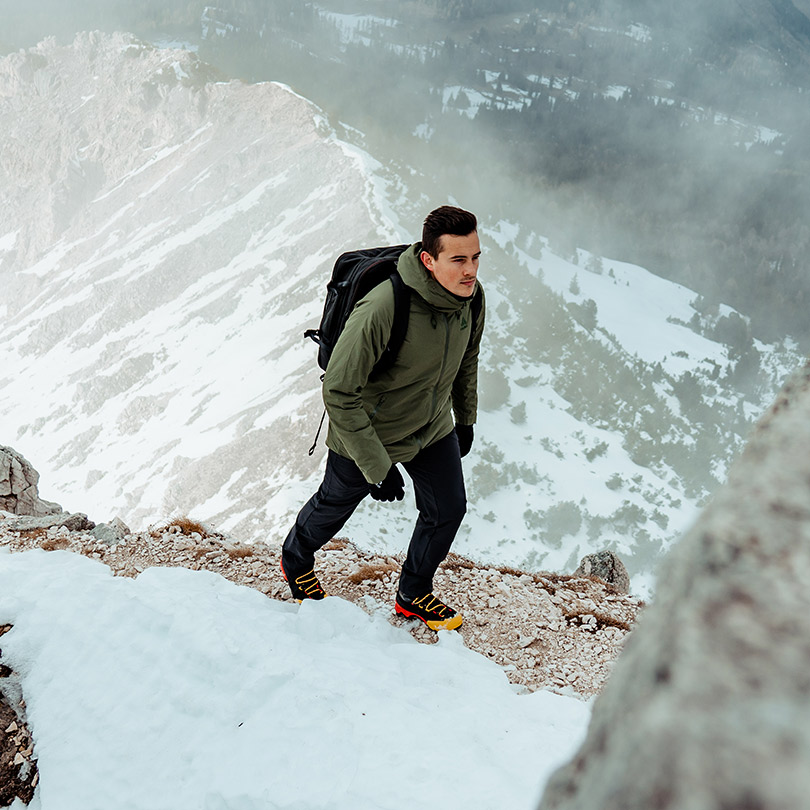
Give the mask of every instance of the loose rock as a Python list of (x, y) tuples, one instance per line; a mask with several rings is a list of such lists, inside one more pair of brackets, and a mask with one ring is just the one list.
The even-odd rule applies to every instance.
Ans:
[(630, 579), (625, 566), (616, 554), (610, 551), (603, 551), (598, 553), (586, 555), (573, 575), (578, 576), (596, 576), (623, 593), (629, 593), (630, 587)]
[[(505, 673), (511, 682), (530, 691), (571, 683), (562, 676), (564, 667), (573, 666), (578, 674), (574, 687), (584, 698), (599, 692), (642, 604), (633, 597), (620, 594), (597, 579), (481, 567), (473, 561), (451, 553), (434, 579), (435, 591), (461, 612), (465, 619), (460, 632), (467, 646), (510, 668)], [(214, 536), (204, 538), (196, 531), (169, 530), (126, 534), (126, 542), (109, 545), (90, 529), (71, 530), (60, 526), (61, 537), (14, 531), (12, 520), (0, 521), (0, 544), (19, 552), (30, 548), (65, 549), (103, 561), (116, 575), (132, 577), (152, 566), (178, 565), (211, 571), (276, 598), (290, 599), (288, 587), (281, 577), (278, 546), (236, 544), (233, 538)], [(436, 635), (419, 623), (394, 614), (393, 607), (398, 575), (404, 555), (379, 556), (359, 549), (347, 540), (337, 539), (326, 545), (317, 560), (317, 571), (328, 593), (354, 602), (368, 612), (384, 613), (392, 624), (406, 628), (421, 643), (436, 643)]]

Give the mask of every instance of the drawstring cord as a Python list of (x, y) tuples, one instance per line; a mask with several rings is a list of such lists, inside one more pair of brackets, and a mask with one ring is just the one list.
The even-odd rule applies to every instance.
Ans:
[(326, 410), (325, 408), (322, 414), (317, 432), (313, 443), (308, 452), (308, 456), (312, 456), (316, 448), (319, 436), (325, 419), (326, 414)]
[[(308, 456), (312, 456), (316, 448), (319, 436), (325, 419), (326, 413), (326, 409), (324, 408), (316, 435), (314, 439), (313, 443), (308, 452)], [(323, 382), (326, 373), (320, 375), (321, 382)]]

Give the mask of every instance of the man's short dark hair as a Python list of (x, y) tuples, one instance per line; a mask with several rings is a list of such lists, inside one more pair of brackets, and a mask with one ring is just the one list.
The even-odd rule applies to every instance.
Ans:
[(434, 259), (438, 258), (441, 248), (441, 237), (446, 234), (458, 236), (466, 236), (477, 231), (477, 219), (473, 214), (460, 208), (446, 205), (438, 208), (429, 213), (424, 222), (422, 234), (422, 249), (431, 255)]

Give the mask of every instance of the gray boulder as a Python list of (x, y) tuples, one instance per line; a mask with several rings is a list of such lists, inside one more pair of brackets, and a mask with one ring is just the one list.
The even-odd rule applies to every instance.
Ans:
[(722, 808), (785, 810), (807, 807), (810, 793), (810, 399), (810, 363), (789, 382), (756, 427), (745, 450), (730, 471), (728, 481), (663, 564), (655, 597), (631, 634), (606, 687), (596, 700), (587, 737), (572, 761), (552, 775), (541, 802), (541, 810), (711, 810)]
[(38, 488), (39, 474), (21, 454), (7, 446), (0, 446), (0, 509), (13, 514), (40, 516), (61, 512), (60, 505), (39, 499)]
[(131, 534), (130, 530), (123, 521), (117, 517), (108, 523), (102, 523), (98, 524), (89, 532), (95, 537), (108, 545), (113, 545), (121, 541), (127, 536)]
[(39, 517), (27, 516), (8, 519), (3, 526), (13, 531), (23, 531), (39, 529), (46, 529), (64, 527), (71, 531), (89, 531), (95, 528), (95, 523), (88, 519), (87, 515), (82, 513), (74, 513), (58, 512), (60, 513)]
[(597, 553), (585, 555), (573, 575), (578, 576), (590, 576), (597, 577), (624, 593), (629, 593), (630, 587), (630, 580), (626, 568), (617, 555), (610, 551), (602, 551)]

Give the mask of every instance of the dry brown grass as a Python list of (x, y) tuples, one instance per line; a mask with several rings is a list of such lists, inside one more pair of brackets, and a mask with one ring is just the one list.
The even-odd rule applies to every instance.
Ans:
[(451, 570), (470, 570), (491, 569), (503, 575), (509, 575), (517, 577), (529, 576), (536, 582), (541, 584), (552, 583), (556, 584), (576, 578), (570, 575), (561, 575), (548, 572), (531, 572), (511, 566), (501, 565), (488, 565), (475, 562), (458, 554), (450, 552), (442, 565), (442, 569)]
[(525, 575), (533, 576), (529, 572), (509, 566), (499, 566), (495, 569), (503, 575), (511, 575), (517, 577)]
[(477, 567), (470, 560), (457, 554), (450, 552), (442, 565), (443, 570), (457, 571), (462, 569), (471, 570)]
[(43, 528), (31, 528), (27, 529), (23, 529), (19, 530), (20, 537), (28, 538), (33, 539), (39, 539), (47, 536), (47, 530)]
[(570, 611), (565, 613), (564, 617), (569, 625), (576, 626), (581, 626), (585, 624), (585, 618), (592, 615), (596, 621), (596, 629), (601, 630), (607, 627), (614, 627), (622, 630), (629, 631), (631, 627), (630, 623), (599, 612), (578, 611)]
[(623, 593), (617, 588), (598, 577), (566, 574), (559, 574), (548, 572), (544, 572), (536, 574), (530, 574), (537, 583), (553, 596), (559, 587), (563, 587), (569, 591), (582, 594), (588, 594), (590, 590), (588, 582), (597, 584), (611, 594), (617, 595)]
[(204, 540), (213, 535), (206, 526), (199, 522), (187, 516), (180, 516), (171, 518), (163, 523), (157, 525), (150, 530), (150, 535), (154, 538), (158, 538), (164, 533), (174, 527), (183, 535), (189, 536), (195, 533), (199, 534)]
[(348, 576), (348, 580), (354, 584), (358, 585), (364, 582), (374, 580), (383, 580), (389, 574), (397, 570), (393, 565), (389, 564), (369, 565), (362, 565), (359, 569)]
[(227, 548), (226, 553), (230, 559), (239, 559), (249, 557), (254, 555), (254, 551), (251, 547), (239, 545), (240, 546), (232, 546)]
[(40, 547), (45, 551), (62, 550), (68, 548), (70, 544), (68, 539), (63, 537), (57, 537), (53, 538), (49, 538), (45, 539), (40, 543)]

